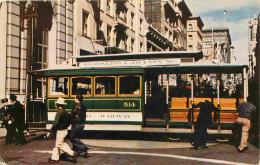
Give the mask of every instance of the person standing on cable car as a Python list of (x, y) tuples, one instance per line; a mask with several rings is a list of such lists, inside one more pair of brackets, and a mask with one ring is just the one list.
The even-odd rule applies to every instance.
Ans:
[(10, 95), (10, 100), (12, 103), (12, 105), (14, 113), (14, 124), (15, 128), (17, 131), (15, 140), (16, 140), (15, 144), (18, 145), (24, 145), (26, 143), (24, 135), (24, 131), (25, 117), (25, 113), (23, 107), (23, 105), (17, 100), (17, 96), (16, 96), (13, 94)]
[(253, 115), (256, 110), (256, 108), (252, 103), (246, 102), (242, 102), (237, 109), (238, 114), (238, 118), (236, 119), (236, 123), (240, 124), (242, 127), (242, 133), (240, 145), (238, 146), (237, 150), (239, 153), (243, 153), (244, 151), (248, 149), (247, 144), (248, 136), (249, 136), (248, 132), (251, 126), (251, 121), (250, 121)]
[(199, 103), (195, 105), (193, 101), (192, 103), (192, 107), (195, 108), (200, 108), (200, 110), (195, 126), (195, 131), (193, 135), (193, 139), (194, 137), (192, 144), (194, 146), (193, 149), (198, 149), (198, 147), (201, 147), (202, 149), (207, 148), (206, 143), (207, 129), (212, 123), (212, 111), (214, 111), (214, 123), (217, 119), (217, 109), (214, 105), (214, 104), (207, 100), (204, 101), (206, 102), (199, 102)]

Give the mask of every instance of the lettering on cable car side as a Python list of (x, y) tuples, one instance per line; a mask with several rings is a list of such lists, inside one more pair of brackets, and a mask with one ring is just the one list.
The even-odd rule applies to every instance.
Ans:
[(142, 112), (87, 112), (86, 117), (86, 121), (142, 121)]
[[(115, 121), (138, 122), (142, 121), (142, 112), (87, 112), (86, 115), (86, 121)], [(54, 121), (56, 113), (57, 112), (49, 112), (48, 115), (48, 120), (50, 121)]]
[(164, 59), (148, 60), (150, 59), (142, 60), (134, 60), (120, 61), (116, 61), (98, 62), (88, 62), (80, 63), (80, 67), (112, 67), (133, 66), (138, 66), (142, 67), (146, 66), (167, 65), (179, 65), (181, 61), (179, 60), (181, 59)]
[(125, 115), (115, 114), (117, 115), (112, 114), (108, 114), (106, 115), (101, 115), (101, 118), (121, 118), (125, 119), (130, 118), (130, 115)]

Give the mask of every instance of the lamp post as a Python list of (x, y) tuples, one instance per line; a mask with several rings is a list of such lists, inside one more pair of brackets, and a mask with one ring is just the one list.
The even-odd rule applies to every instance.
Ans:
[[(25, 95), (26, 95), (25, 114), (25, 123), (27, 123), (27, 117), (28, 101), (30, 100), (31, 82), (31, 77), (28, 73), (31, 71), (32, 57), (32, 34), (33, 28), (37, 28), (37, 7), (38, 7), (37, 3), (29, 1), (20, 1), (20, 19), (21, 31), (24, 31), (24, 21), (27, 20), (27, 33), (26, 52), (26, 91)], [(28, 135), (28, 130), (27, 133)]]

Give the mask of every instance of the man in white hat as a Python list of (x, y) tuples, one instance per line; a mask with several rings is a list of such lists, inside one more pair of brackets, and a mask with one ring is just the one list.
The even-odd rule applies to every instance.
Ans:
[(71, 149), (67, 143), (65, 143), (65, 137), (67, 136), (68, 132), (68, 128), (70, 124), (71, 116), (64, 108), (64, 107), (67, 103), (65, 102), (64, 98), (58, 98), (58, 99), (56, 102), (57, 108), (58, 106), (58, 111), (55, 117), (51, 131), (47, 133), (47, 137), (50, 137), (50, 133), (54, 133), (56, 130), (56, 140), (55, 147), (53, 150), (53, 152), (51, 158), (50, 157), (49, 162), (52, 162), (59, 161), (60, 151), (64, 152), (67, 155), (71, 157), (72, 157), (73, 161), (76, 162), (76, 159), (74, 151)]

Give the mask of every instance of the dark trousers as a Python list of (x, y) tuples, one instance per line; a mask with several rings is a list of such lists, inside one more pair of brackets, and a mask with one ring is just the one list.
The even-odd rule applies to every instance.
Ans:
[(73, 146), (73, 150), (76, 152), (86, 152), (88, 148), (88, 146), (82, 142), (81, 142), (79, 138), (84, 128), (85, 124), (72, 124), (70, 135), (70, 141), (72, 142)]
[(197, 147), (204, 145), (206, 146), (206, 142), (207, 132), (208, 125), (204, 124), (203, 125), (201, 124), (196, 124), (195, 127), (195, 131), (193, 135), (194, 141), (194, 146)]
[(16, 133), (14, 124), (7, 124), (5, 125), (7, 132), (5, 140), (5, 143), (8, 144), (13, 143), (15, 140), (15, 135)]
[(16, 137), (15, 135), (16, 142), (17, 144), (21, 144), (27, 142), (25, 141), (24, 132), (24, 123), (22, 122), (18, 122), (16, 123), (15, 124), (15, 128), (17, 132), (16, 133)]

